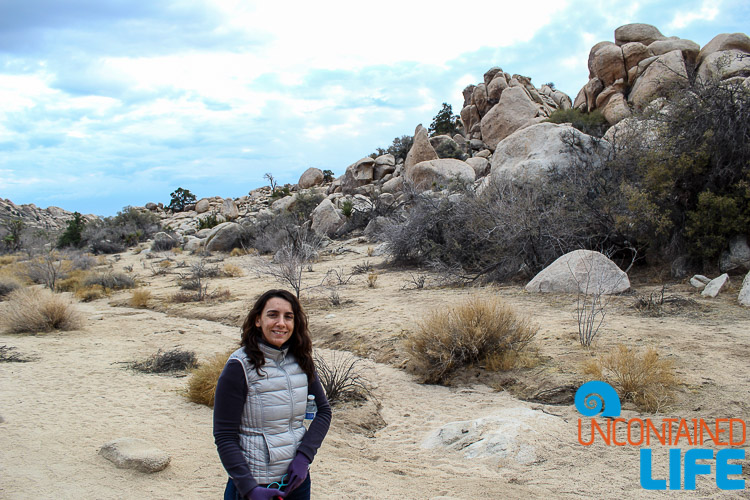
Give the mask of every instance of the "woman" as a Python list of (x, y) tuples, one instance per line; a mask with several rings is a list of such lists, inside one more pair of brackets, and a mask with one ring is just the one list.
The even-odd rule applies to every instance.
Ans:
[[(310, 500), (310, 479), (308, 469), (329, 428), (331, 417), (331, 409), (316, 373), (312, 356), (312, 344), (307, 325), (307, 317), (296, 297), (286, 290), (269, 290), (258, 298), (245, 320), (242, 328), (241, 347), (230, 356), (217, 383), (214, 410), (214, 436), (220, 458), (230, 477), (225, 492), (225, 500), (266, 500), (278, 497), (294, 500)], [(308, 394), (313, 394), (319, 411), (306, 432), (303, 422)]]

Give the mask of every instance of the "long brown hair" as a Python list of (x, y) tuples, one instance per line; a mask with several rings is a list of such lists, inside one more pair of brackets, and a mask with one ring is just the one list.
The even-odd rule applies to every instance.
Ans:
[(260, 317), (268, 301), (272, 298), (281, 298), (291, 304), (294, 317), (294, 327), (289, 341), (289, 350), (295, 357), (298, 363), (307, 376), (310, 383), (315, 378), (315, 370), (312, 352), (312, 342), (308, 328), (308, 318), (296, 296), (286, 290), (280, 289), (273, 289), (265, 292), (258, 298), (248, 314), (243, 324), (240, 344), (244, 349), (246, 354), (255, 367), (257, 374), (261, 375), (260, 369), (265, 363), (265, 357), (259, 346), (259, 342), (263, 337), (262, 330), (256, 326), (256, 319)]

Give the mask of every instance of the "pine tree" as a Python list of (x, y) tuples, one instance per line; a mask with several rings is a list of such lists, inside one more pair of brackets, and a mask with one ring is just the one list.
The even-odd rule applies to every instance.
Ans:
[(442, 108), (434, 118), (432, 123), (429, 128), (430, 136), (443, 135), (453, 136), (457, 131), (456, 127), (458, 116), (453, 114), (451, 105), (443, 102)]

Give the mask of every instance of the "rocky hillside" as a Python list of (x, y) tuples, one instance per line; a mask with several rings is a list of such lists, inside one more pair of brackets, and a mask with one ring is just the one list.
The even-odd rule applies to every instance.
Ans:
[[(26, 227), (54, 232), (64, 229), (68, 221), (73, 218), (73, 213), (55, 206), (51, 206), (44, 209), (41, 209), (32, 204), (15, 205), (11, 200), (0, 198), (0, 226), (12, 220), (22, 220)], [(87, 216), (87, 218), (95, 218), (95, 216)]]

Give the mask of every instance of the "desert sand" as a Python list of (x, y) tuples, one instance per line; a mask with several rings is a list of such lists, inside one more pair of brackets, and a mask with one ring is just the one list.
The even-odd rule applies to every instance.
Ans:
[[(668, 292), (694, 301), (656, 317), (644, 316), (631, 307), (636, 297), (662, 289), (660, 276), (632, 276), (634, 291), (614, 299), (593, 348), (588, 350), (579, 346), (574, 296), (528, 294), (521, 284), (460, 288), (441, 286), (436, 276), (428, 274), (424, 289), (413, 286), (414, 269), (381, 268), (384, 257), (368, 256), (369, 244), (358, 240), (334, 243), (304, 277), (302, 299), (309, 313), (316, 350), (328, 359), (347, 350), (361, 357), (362, 374), (371, 382), (376, 401), (335, 405), (331, 429), (311, 468), (313, 499), (658, 498), (679, 495), (692, 498), (748, 498), (748, 492), (718, 490), (713, 475), (700, 476), (694, 492), (648, 492), (639, 486), (639, 447), (581, 446), (576, 438), (579, 414), (572, 404), (558, 405), (529, 402), (522, 399), (544, 389), (582, 383), (581, 363), (619, 343), (642, 348), (652, 346), (675, 363), (681, 382), (675, 402), (658, 415), (646, 415), (625, 403), (623, 418), (748, 418), (748, 398), (750, 386), (750, 311), (737, 305), (735, 288), (707, 300), (685, 283), (672, 282)], [(145, 374), (128, 369), (126, 364), (175, 347), (195, 351), (200, 361), (235, 347), (239, 338), (239, 324), (257, 294), (279, 283), (253, 272), (256, 256), (212, 256), (244, 269), (245, 277), (209, 279), (209, 290), (229, 289), (232, 298), (219, 302), (176, 304), (162, 302), (178, 290), (177, 279), (198, 256), (167, 253), (148, 255), (131, 251), (107, 258), (107, 266), (116, 271), (126, 270), (152, 292), (152, 307), (143, 310), (128, 306), (129, 289), (92, 302), (75, 304), (86, 319), (81, 330), (32, 335), (0, 333), (0, 343), (36, 359), (32, 362), (0, 364), (0, 499), (220, 499), (227, 479), (213, 444), (211, 408), (186, 401), (187, 376)], [(429, 309), (448, 306), (471, 294), (497, 294), (540, 327), (534, 342), (541, 362), (531, 368), (495, 375), (470, 367), (450, 386), (424, 385), (406, 369), (409, 357), (401, 342)], [(118, 468), (97, 454), (102, 444), (120, 437), (143, 438), (172, 456), (167, 469), (152, 475)], [(460, 440), (470, 423), (458, 424), (454, 445), (433, 447), (437, 431), (446, 424), (498, 417), (499, 440), (487, 447)], [(366, 274), (354, 275), (347, 285), (321, 286), (329, 269), (347, 273), (368, 262), (379, 273), (374, 289), (368, 286)], [(666, 448), (654, 450), (654, 478), (667, 477)], [(169, 257), (175, 264), (164, 275), (154, 275), (154, 263)], [(334, 307), (329, 299), (332, 289), (338, 291), (342, 304)], [(746, 459), (741, 478), (749, 479)]]

